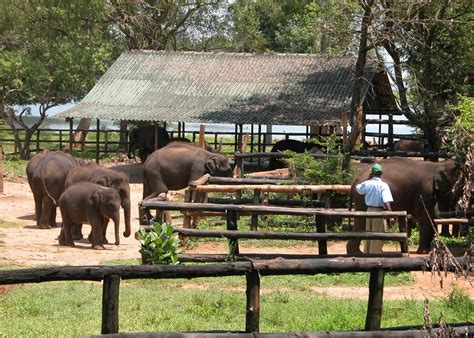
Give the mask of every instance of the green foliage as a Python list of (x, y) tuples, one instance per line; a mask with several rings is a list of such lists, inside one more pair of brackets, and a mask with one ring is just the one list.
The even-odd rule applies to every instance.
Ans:
[(291, 156), (285, 159), (286, 162), (295, 166), (297, 177), (301, 178), (311, 184), (351, 184), (355, 176), (355, 172), (352, 170), (347, 170), (343, 168), (345, 157), (342, 147), (339, 142), (337, 135), (333, 134), (325, 141), (321, 142), (316, 140), (315, 142), (320, 144), (326, 149), (325, 152), (326, 158), (319, 160), (314, 159), (306, 153), (296, 153), (289, 151), (285, 152)]
[(155, 223), (154, 227), (149, 230), (141, 229), (138, 231), (138, 235), (141, 245), (140, 252), (143, 256), (146, 264), (179, 264), (178, 254), (179, 252), (179, 241), (177, 233), (175, 233), (172, 225), (164, 223)]
[(459, 95), (457, 104), (448, 106), (452, 111), (452, 112), (455, 117), (452, 125), (448, 130), (447, 137), (445, 140), (444, 145), (446, 150), (454, 154), (459, 163), (464, 163), (466, 160), (466, 155), (469, 149), (474, 149), (474, 98)]

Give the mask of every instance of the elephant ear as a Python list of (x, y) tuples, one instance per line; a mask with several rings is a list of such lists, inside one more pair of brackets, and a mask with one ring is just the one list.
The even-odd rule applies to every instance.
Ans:
[(214, 156), (210, 156), (206, 162), (205, 166), (206, 172), (212, 175), (214, 175), (216, 171), (218, 165), (218, 161), (216, 157)]
[(100, 207), (101, 199), (101, 193), (99, 189), (97, 189), (93, 191), (90, 196), (89, 203), (94, 209), (98, 209)]
[(111, 183), (109, 179), (106, 175), (103, 175), (98, 177), (95, 183), (101, 185), (105, 187), (109, 187)]

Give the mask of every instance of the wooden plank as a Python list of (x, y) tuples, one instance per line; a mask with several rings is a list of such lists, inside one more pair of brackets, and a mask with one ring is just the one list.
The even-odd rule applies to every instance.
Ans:
[(337, 233), (333, 232), (313, 233), (290, 232), (250, 231), (220, 230), (206, 230), (175, 227), (175, 231), (180, 234), (191, 237), (203, 237), (236, 239), (240, 238), (247, 239), (268, 239), (291, 240), (308, 240), (312, 241), (316, 240), (321, 241), (358, 239), (362, 240), (371, 239), (390, 240), (403, 242), (407, 242), (407, 235), (403, 233), (375, 232), (341, 232)]
[(205, 148), (205, 125), (200, 124), (199, 136), (198, 143), (200, 148)]
[(434, 219), (434, 223), (437, 224), (467, 224), (469, 223), (469, 219), (450, 218), (445, 218), (447, 219)]
[(189, 185), (190, 186), (194, 187), (202, 185), (207, 184), (211, 176), (210, 174), (206, 174), (204, 175), (198, 179), (190, 182)]
[(259, 332), (260, 306), (260, 277), (258, 271), (253, 271), (246, 274), (246, 327), (245, 332), (249, 333), (254, 332)]
[(200, 192), (227, 192), (231, 193), (235, 192), (239, 190), (250, 190), (257, 189), (268, 192), (285, 193), (297, 193), (301, 192), (306, 191), (313, 193), (322, 193), (328, 190), (334, 191), (342, 193), (349, 193), (351, 185), (285, 185), (263, 184), (252, 184), (230, 185), (223, 185), (209, 184), (207, 185), (196, 186), (196, 190)]
[(216, 262), (227, 262), (231, 259), (238, 261), (260, 260), (283, 259), (288, 259), (292, 260), (299, 259), (323, 259), (330, 258), (353, 257), (382, 257), (386, 258), (401, 257), (408, 257), (408, 254), (403, 254), (399, 252), (387, 252), (379, 254), (365, 254), (365, 253), (346, 255), (348, 254), (330, 254), (326, 255), (312, 254), (286, 254), (278, 253), (274, 254), (258, 253), (242, 253), (231, 258), (228, 254), (179, 254), (178, 256), (180, 261), (185, 262), (203, 262), (207, 263)]
[(370, 331), (381, 329), (380, 328), (382, 314), (383, 302), (383, 295), (384, 281), (385, 271), (380, 268), (376, 268), (370, 272), (369, 291), (368, 309), (367, 310), (365, 326), (365, 330)]
[(374, 218), (385, 217), (386, 218), (403, 216), (407, 215), (406, 211), (350, 211), (346, 209), (330, 209), (332, 210), (317, 208), (299, 208), (277, 207), (261, 205), (257, 206), (251, 205), (240, 205), (234, 204), (226, 205), (206, 203), (191, 203), (177, 202), (161, 201), (154, 199), (150, 199), (142, 202), (143, 207), (147, 209), (172, 210), (197, 211), (223, 211), (230, 210), (240, 212), (246, 212), (258, 214), (276, 214), (299, 215), (317, 215), (351, 217)]
[(101, 333), (104, 334), (118, 333), (119, 327), (119, 299), (120, 277), (119, 275), (105, 275), (104, 278), (103, 285), (102, 308), (102, 326)]

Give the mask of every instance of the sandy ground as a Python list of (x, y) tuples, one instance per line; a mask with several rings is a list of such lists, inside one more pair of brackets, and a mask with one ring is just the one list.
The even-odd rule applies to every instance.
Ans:
[[(17, 178), (15, 182), (9, 181), (4, 182), (4, 193), (0, 195), (0, 219), (6, 222), (11, 222), (16, 225), (0, 227), (0, 265), (11, 265), (25, 267), (44, 265), (97, 265), (107, 261), (140, 258), (139, 249), (139, 242), (134, 238), (133, 234), (138, 228), (138, 203), (141, 199), (142, 189), (139, 164), (130, 164), (116, 167), (130, 174), (131, 186), (132, 214), (132, 236), (128, 238), (121, 237), (121, 242), (120, 246), (106, 245), (106, 250), (92, 250), (87, 240), (76, 241), (76, 247), (69, 247), (59, 246), (57, 239), (61, 228), (43, 229), (38, 229), (34, 220), (34, 205), (33, 196), (27, 183), (24, 178)], [(414, 285), (399, 287), (385, 287), (384, 292), (384, 299), (425, 299), (438, 299), (447, 297), (455, 286), (462, 288), (474, 299), (474, 279), (472, 285), (462, 278), (457, 280), (449, 275), (444, 282), (444, 288), (440, 288), (438, 277), (432, 277), (430, 273), (414, 273), (416, 281)], [(347, 288), (335, 287), (323, 288), (313, 287), (314, 292), (342, 298), (368, 299), (368, 287), (353, 287)], [(315, 253), (314, 246), (303, 245), (292, 248), (251, 248), (241, 247), (241, 252), (292, 253)], [(191, 253), (227, 253), (226, 244), (208, 243), (185, 251)], [(345, 244), (329, 245), (328, 253), (345, 253)], [(112, 242), (114, 237), (113, 224), (108, 227), (108, 238)], [(174, 193), (171, 199), (178, 199), (182, 198), (179, 193)], [(85, 224), (83, 234), (88, 234), (90, 227)], [(122, 213), (121, 226), (121, 232), (125, 228)], [(61, 222), (59, 210), (58, 211), (57, 223)]]

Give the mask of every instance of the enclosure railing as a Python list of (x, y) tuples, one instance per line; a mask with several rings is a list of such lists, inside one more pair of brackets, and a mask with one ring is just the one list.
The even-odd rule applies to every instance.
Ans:
[[(370, 273), (368, 306), (365, 323), (365, 330), (379, 330), (382, 316), (384, 280), (385, 272), (419, 271), (431, 269), (436, 262), (430, 261), (423, 257), (411, 258), (361, 258), (351, 257), (345, 258), (290, 260), (282, 259), (199, 265), (151, 265), (129, 266), (71, 266), (4, 270), (0, 270), (0, 285), (12, 284), (35, 283), (54, 281), (73, 281), (77, 280), (98, 281), (103, 281), (102, 310), (102, 326), (101, 330), (103, 334), (119, 332), (119, 292), (121, 280), (138, 279), (161, 279), (236, 276), (246, 276), (246, 308), (245, 333), (258, 333), (260, 329), (260, 276), (283, 275), (310, 275), (327, 273), (362, 272)], [(466, 258), (457, 258), (458, 263), (463, 266), (469, 263)]]
[[(238, 238), (279, 239), (318, 240), (318, 250), (320, 255), (327, 255), (327, 240), (359, 240), (374, 239), (399, 241), (402, 253), (408, 253), (406, 226), (407, 211), (350, 211), (342, 209), (298, 208), (265, 206), (261, 205), (214, 204), (208, 203), (184, 203), (150, 200), (142, 201), (139, 207), (140, 223), (145, 229), (151, 225), (146, 215), (148, 210), (175, 210), (185, 212), (194, 212), (195, 216), (202, 212), (220, 212), (226, 214), (226, 231), (207, 231), (182, 228), (175, 228), (176, 231), (186, 236), (201, 237), (224, 237), (229, 239), (229, 256), (234, 256), (239, 254)], [(315, 217), (315, 227), (317, 233), (277, 232), (238, 231), (237, 215), (273, 215), (278, 214), (311, 216)], [(400, 233), (370, 232), (326, 232), (326, 217), (365, 218), (384, 218), (397, 217), (403, 220), (400, 224)]]

